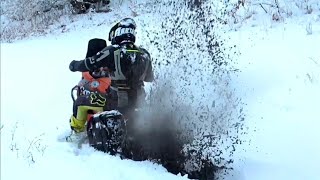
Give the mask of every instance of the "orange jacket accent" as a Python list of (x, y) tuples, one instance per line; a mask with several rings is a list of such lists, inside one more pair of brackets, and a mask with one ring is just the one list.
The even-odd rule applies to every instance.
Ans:
[(106, 90), (110, 87), (111, 83), (111, 78), (106, 77), (96, 78), (96, 79), (92, 77), (89, 73), (90, 72), (83, 72), (82, 75), (84, 79), (90, 82), (90, 84), (95, 81), (97, 81), (99, 83), (97, 87), (95, 87), (91, 85), (90, 86), (90, 90), (95, 91), (97, 91), (101, 93), (106, 94)]

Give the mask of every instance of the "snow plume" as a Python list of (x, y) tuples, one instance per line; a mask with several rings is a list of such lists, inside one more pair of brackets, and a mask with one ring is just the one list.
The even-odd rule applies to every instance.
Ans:
[[(151, 119), (155, 120), (168, 122), (167, 126), (157, 126), (157, 128), (169, 127), (168, 130), (174, 129), (182, 133), (179, 137), (183, 139), (183, 143), (188, 142), (184, 149), (186, 154), (191, 157), (195, 157), (196, 164), (201, 165), (202, 159), (210, 159), (218, 167), (225, 167), (232, 162), (232, 156), (236, 148), (236, 144), (241, 143), (240, 133), (245, 133), (244, 122), (243, 104), (240, 98), (235, 95), (235, 91), (231, 83), (232, 77), (237, 75), (237, 71), (234, 67), (238, 53), (235, 46), (226, 46), (228, 39), (222, 29), (225, 16), (224, 8), (222, 3), (206, 1), (194, 1), (186, 2), (170, 1), (153, 2), (154, 7), (152, 16), (156, 18), (153, 22), (153, 29), (146, 33), (147, 38), (144, 41), (153, 57), (153, 62), (156, 76), (156, 80), (151, 89), (150, 96), (151, 105), (150, 107), (152, 114), (157, 114)], [(200, 167), (190, 167), (191, 171)]]

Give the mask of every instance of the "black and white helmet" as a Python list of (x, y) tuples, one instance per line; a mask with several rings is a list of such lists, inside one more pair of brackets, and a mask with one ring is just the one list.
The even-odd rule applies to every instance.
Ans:
[(109, 36), (108, 40), (111, 41), (111, 44), (119, 44), (123, 42), (135, 42), (135, 40), (136, 32), (135, 34), (136, 25), (135, 21), (131, 18), (124, 18), (111, 28), (110, 33), (109, 31)]

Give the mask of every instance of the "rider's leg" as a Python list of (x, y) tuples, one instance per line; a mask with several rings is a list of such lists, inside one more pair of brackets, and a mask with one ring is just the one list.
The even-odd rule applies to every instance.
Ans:
[(101, 106), (95, 106), (91, 105), (90, 101), (88, 98), (84, 97), (78, 97), (74, 103), (73, 108), (73, 114), (70, 119), (70, 128), (76, 132), (83, 132), (85, 129), (85, 124), (87, 120), (88, 115), (88, 111), (99, 112), (103, 111), (103, 107)]

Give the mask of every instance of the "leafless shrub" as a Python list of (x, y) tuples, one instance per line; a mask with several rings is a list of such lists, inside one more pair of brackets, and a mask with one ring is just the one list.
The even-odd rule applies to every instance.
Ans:
[(320, 68), (320, 60), (316, 60), (315, 58), (311, 57), (308, 58), (316, 65), (316, 66)]
[(305, 12), (303, 13), (310, 14), (312, 13), (314, 8), (316, 8), (317, 4), (319, 6), (315, 0), (296, 0), (294, 1), (296, 6), (297, 7), (302, 10)]
[(34, 150), (35, 151), (42, 154), (40, 155), (43, 155), (47, 147), (47, 145), (43, 145), (42, 142), (42, 138), (44, 135), (44, 133), (41, 134), (33, 138), (31, 141), (29, 139), (29, 145), (26, 151), (26, 156), (25, 156), (29, 163), (29, 164), (37, 162), (35, 160)]
[(262, 13), (268, 14), (272, 21), (284, 21), (286, 17), (290, 17), (294, 14), (299, 14), (303, 13), (305, 14), (309, 14), (313, 13), (315, 9), (320, 9), (320, 2), (316, 0), (226, 0), (225, 3), (228, 11), (229, 25), (237, 24), (241, 24), (247, 20), (253, 17), (257, 16), (257, 14)]
[(246, 8), (245, 5), (246, 1), (244, 0), (240, 0), (236, 3), (231, 5), (233, 6), (229, 13), (234, 20), (235, 25), (237, 23), (238, 23), (239, 20), (238, 19), (236, 16), (237, 16), (237, 12), (241, 9), (239, 8)]
[(16, 131), (18, 127), (18, 123), (17, 121), (13, 128), (11, 132), (11, 139), (10, 150), (13, 151), (18, 151), (19, 149), (15, 140)]
[(306, 29), (307, 35), (311, 35), (313, 32), (312, 27), (312, 23), (310, 22), (306, 25)]
[[(48, 146), (43, 142), (44, 133), (41, 134), (36, 136), (30, 140), (28, 140), (30, 139), (23, 134), (22, 135), (20, 130), (23, 130), (23, 125), (22, 127), (18, 121), (12, 126), (11, 135), (11, 141), (9, 145), (9, 149), (14, 153), (16, 153), (16, 157), (18, 158), (22, 158), (27, 161), (30, 165), (36, 162), (36, 160), (39, 156), (43, 156)], [(4, 128), (2, 124), (1, 129)]]
[(59, 21), (61, 16), (71, 14), (70, 4), (69, 4), (68, 0), (14, 0), (12, 1), (6, 1), (1, 5), (5, 6), (2, 10), (1, 14), (4, 18), (1, 19), (1, 41), (9, 42), (15, 39), (19, 39), (24, 38), (32, 34), (43, 34), (47, 30), (49, 26)]

